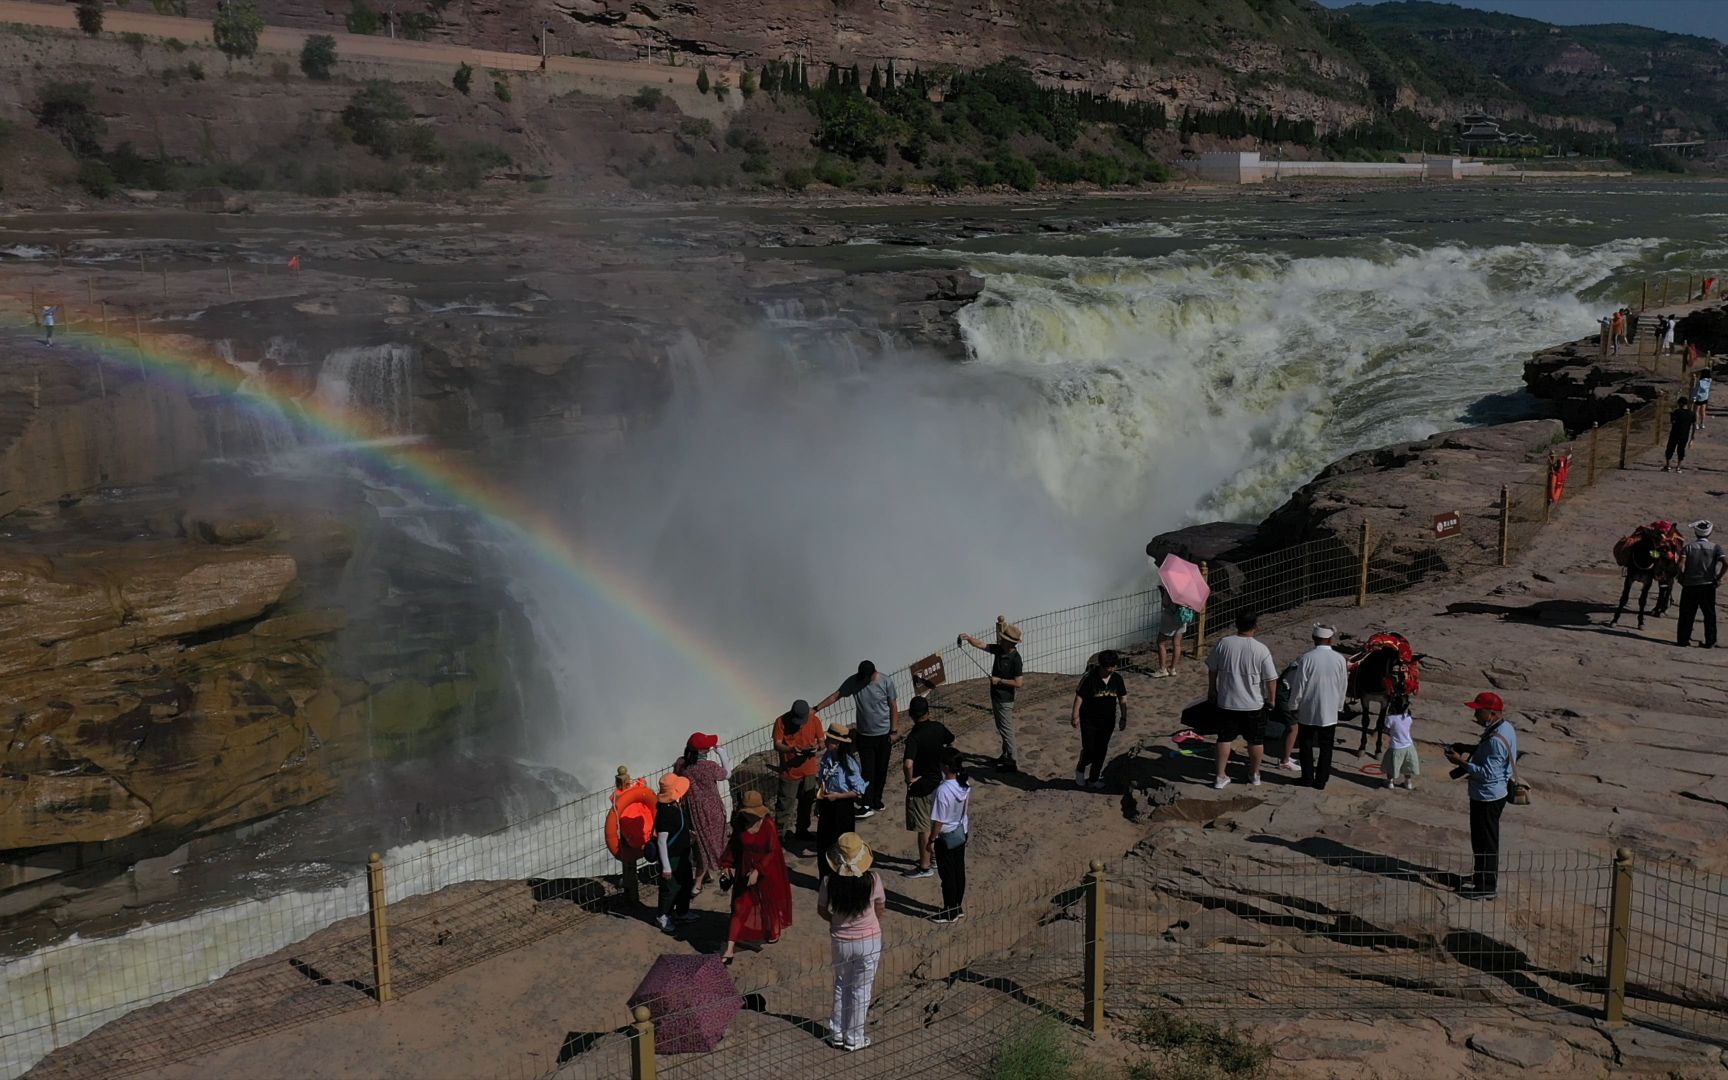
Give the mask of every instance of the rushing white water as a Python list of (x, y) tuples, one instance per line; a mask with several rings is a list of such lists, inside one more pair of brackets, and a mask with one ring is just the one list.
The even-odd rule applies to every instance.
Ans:
[(320, 367), (313, 399), (325, 407), (362, 416), (383, 433), (395, 435), (408, 434), (413, 431), (412, 398), (412, 371), (415, 360), (414, 347), (398, 343), (333, 349)]
[(976, 364), (1038, 382), (1049, 406), (1027, 423), (1026, 452), (1045, 485), (1077, 515), (1098, 504), (1156, 497), (1162, 513), (1146, 521), (1151, 528), (1176, 524), (1181, 517), (1253, 519), (1331, 460), (1355, 449), (1418, 437), (1461, 424), (1465, 407), (1486, 395), (1517, 388), (1521, 363), (1534, 349), (1578, 333), (1592, 322), (1590, 309), (1576, 297), (1655, 242), (1624, 239), (1594, 247), (1525, 244), (1480, 248), (1377, 242), (1367, 254), (1302, 258), (1223, 247), (1150, 259), (1016, 255), (974, 259), (990, 276), (986, 295), (959, 316)]

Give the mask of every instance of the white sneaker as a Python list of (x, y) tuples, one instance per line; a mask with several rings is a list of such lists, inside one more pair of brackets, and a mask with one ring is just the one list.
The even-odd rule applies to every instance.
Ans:
[(1163, 669), (1159, 669), (1150, 677), (1157, 679), (1167, 678), (1171, 676), (1173, 672)]
[(1256, 772), (1251, 774), (1249, 781), (1250, 786), (1253, 786), (1257, 787), (1262, 785), (1262, 779), (1260, 773)]
[(1300, 765), (1293, 759), (1287, 758), (1279, 762), (1278, 767), (1288, 772), (1295, 773), (1300, 773)]
[(1413, 778), (1405, 781), (1404, 787), (1406, 790), (1413, 791), (1415, 790), (1415, 784)]
[(675, 932), (675, 927), (670, 917), (662, 915), (657, 917), (655, 921), (656, 926), (664, 933), (671, 934)]
[(1216, 778), (1213, 784), (1214, 790), (1223, 790), (1233, 782), (1228, 776)]

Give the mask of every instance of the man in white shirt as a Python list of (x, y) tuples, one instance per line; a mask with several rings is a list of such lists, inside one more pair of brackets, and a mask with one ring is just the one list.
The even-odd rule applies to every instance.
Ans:
[(1236, 618), (1237, 634), (1221, 638), (1207, 655), (1206, 664), (1209, 674), (1209, 697), (1220, 726), (1216, 750), (1216, 775), (1213, 787), (1220, 791), (1232, 783), (1226, 772), (1231, 751), (1237, 737), (1248, 741), (1251, 786), (1261, 785), (1260, 769), (1263, 751), (1264, 714), (1275, 698), (1278, 673), (1269, 649), (1256, 639), (1258, 615), (1244, 612)]
[[(1329, 626), (1315, 625), (1313, 629), (1313, 648), (1298, 659), (1291, 681), (1291, 704), (1298, 722), (1298, 753), (1302, 784), (1323, 790), (1331, 776), (1336, 727), (1348, 693), (1348, 665), (1344, 656), (1331, 646), (1336, 632)], [(1318, 766), (1314, 761), (1314, 748), (1318, 748)]]

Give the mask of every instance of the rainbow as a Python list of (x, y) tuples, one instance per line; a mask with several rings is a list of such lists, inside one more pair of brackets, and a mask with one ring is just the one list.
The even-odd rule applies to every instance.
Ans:
[[(198, 393), (226, 395), (249, 407), (269, 407), (296, 419), (316, 434), (351, 447), (377, 465), (423, 486), (446, 500), (480, 514), (523, 541), (539, 559), (649, 635), (677, 652), (709, 678), (742, 714), (740, 728), (753, 727), (781, 711), (748, 672), (710, 642), (690, 631), (631, 575), (608, 563), (599, 553), (568, 535), (553, 518), (476, 471), (442, 456), (433, 448), (395, 440), (376, 420), (362, 412), (260, 386), (214, 352), (179, 335), (170, 340), (144, 333), (134, 339), (82, 329), (67, 340), (70, 356), (85, 350), (112, 364), (142, 368)], [(11, 319), (20, 328), (39, 333), (31, 320)]]

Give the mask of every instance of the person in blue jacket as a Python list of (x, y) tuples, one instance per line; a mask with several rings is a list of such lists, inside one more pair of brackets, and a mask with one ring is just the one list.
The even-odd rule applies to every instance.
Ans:
[(1501, 815), (1509, 799), (1517, 755), (1517, 732), (1504, 717), (1504, 703), (1499, 694), (1484, 692), (1465, 705), (1474, 711), (1474, 720), (1484, 731), (1474, 749), (1458, 743), (1447, 748), (1446, 757), (1455, 767), (1452, 776), (1468, 778), (1473, 871), (1472, 879), (1460, 888), (1460, 894), (1472, 899), (1491, 900), (1497, 896), (1497, 889)]
[(816, 799), (818, 880), (826, 878), (829, 872), (825, 855), (841, 836), (855, 831), (860, 802), (866, 795), (867, 785), (850, 730), (838, 723), (830, 725), (826, 733), (826, 750), (819, 764)]

